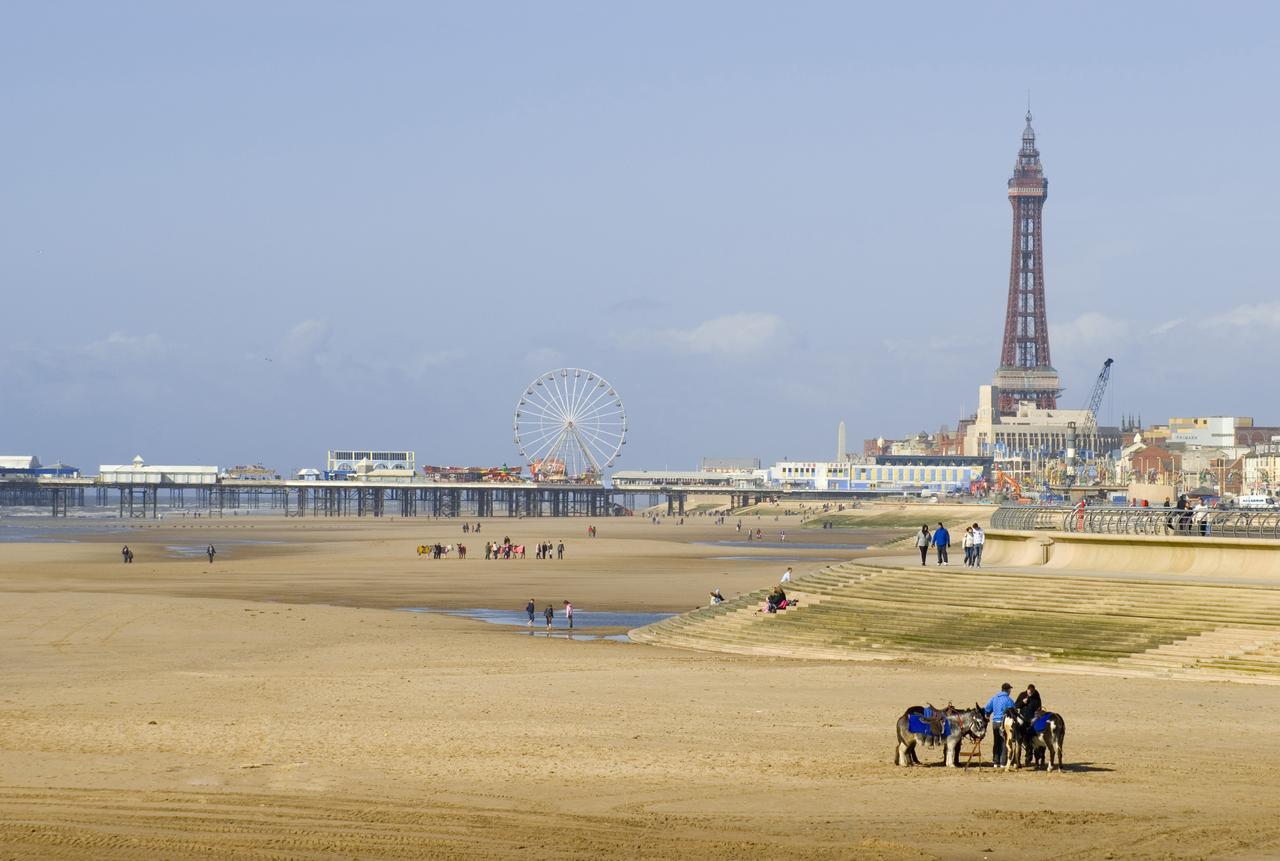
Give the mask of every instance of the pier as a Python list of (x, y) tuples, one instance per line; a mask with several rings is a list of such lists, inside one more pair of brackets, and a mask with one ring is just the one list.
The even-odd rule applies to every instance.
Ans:
[(228, 511), (274, 511), (295, 517), (544, 517), (605, 517), (630, 513), (615, 498), (617, 492), (601, 485), (548, 482), (435, 482), (416, 480), (395, 483), (340, 480), (263, 480), (219, 479), (214, 483), (188, 483), (178, 482), (132, 483), (105, 481), (98, 477), (72, 478), (41, 478), (34, 480), (0, 482), (0, 506), (45, 507), (54, 517), (66, 517), (71, 509), (93, 504), (99, 508), (116, 508), (120, 518), (159, 518), (164, 515), (224, 516)]

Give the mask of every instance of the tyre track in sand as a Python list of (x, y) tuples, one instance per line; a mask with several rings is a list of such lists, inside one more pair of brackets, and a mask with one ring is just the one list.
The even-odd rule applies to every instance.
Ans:
[[(415, 804), (383, 799), (236, 794), (122, 792), (101, 790), (0, 788), (0, 858), (91, 859), (98, 861), (173, 858), (233, 858), (249, 861), (288, 861), (319, 858), (446, 859), (546, 858), (593, 859), (604, 857), (769, 859), (782, 856), (820, 861), (853, 857), (850, 845), (818, 845), (780, 833), (778, 840), (744, 839), (683, 817), (657, 815), (585, 816), (572, 814), (475, 807), (434, 802)], [(922, 857), (917, 849), (880, 843), (862, 846), (856, 857), (887, 858)]]

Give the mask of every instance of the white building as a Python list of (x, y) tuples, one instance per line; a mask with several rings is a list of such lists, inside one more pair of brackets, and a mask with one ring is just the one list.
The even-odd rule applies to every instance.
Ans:
[(1236, 430), (1238, 425), (1243, 427), (1252, 424), (1252, 419), (1241, 419), (1231, 416), (1210, 416), (1190, 418), (1171, 418), (1169, 424), (1169, 441), (1199, 448), (1232, 449), (1236, 447)]
[(770, 486), (786, 489), (824, 491), (859, 491), (883, 493), (953, 492), (969, 490), (971, 483), (984, 477), (981, 465), (963, 464), (948, 464), (942, 458), (940, 463), (919, 463), (901, 464), (845, 461), (839, 462), (778, 462), (768, 470), (768, 482)]
[(1280, 437), (1276, 437), (1271, 443), (1259, 445), (1253, 454), (1243, 457), (1243, 487), (1246, 493), (1254, 494), (1271, 492), (1280, 489)]
[(107, 483), (138, 484), (185, 484), (212, 485), (217, 482), (219, 471), (217, 466), (167, 465), (147, 465), (139, 454), (129, 465), (99, 465), (99, 476), (101, 481)]
[(1070, 423), (1074, 423), (1078, 435), (1076, 446), (1085, 456), (1099, 456), (1121, 448), (1121, 433), (1117, 427), (1097, 427), (1094, 433), (1085, 435), (1084, 431), (1093, 418), (1087, 409), (1040, 409), (1030, 402), (1021, 403), (1015, 415), (1000, 415), (998, 408), (999, 390), (990, 384), (979, 388), (979, 405), (975, 421), (968, 429), (965, 438), (964, 449), (966, 456), (987, 456), (1002, 460), (1009, 459), (1030, 460), (1062, 456), (1066, 449)]
[(406, 471), (412, 475), (416, 470), (415, 461), (415, 452), (402, 450), (329, 450), (326, 468), (328, 472), (356, 472), (359, 463), (368, 462), (368, 471), (381, 472), (389, 470)]

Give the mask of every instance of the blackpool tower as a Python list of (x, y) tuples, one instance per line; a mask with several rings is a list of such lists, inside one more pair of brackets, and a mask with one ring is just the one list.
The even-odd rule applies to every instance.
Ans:
[(1001, 359), (993, 382), (999, 391), (998, 409), (1004, 416), (1016, 413), (1020, 402), (1028, 401), (1043, 409), (1055, 409), (1060, 389), (1058, 374), (1051, 364), (1046, 318), (1042, 240), (1042, 211), (1048, 184), (1043, 172), (1028, 109), (1020, 150), (1012, 178), (1008, 181), (1008, 194), (1013, 216), (1011, 266), (1007, 309)]

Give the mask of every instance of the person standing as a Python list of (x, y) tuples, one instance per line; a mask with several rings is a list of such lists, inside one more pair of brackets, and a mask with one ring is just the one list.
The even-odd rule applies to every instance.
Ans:
[(791, 582), (793, 569), (788, 566), (781, 578), (780, 583), (787, 583)]
[(206, 552), (208, 559), (209, 564), (213, 564), (216, 551), (213, 545), (209, 544), (207, 548)]
[(1033, 723), (1036, 715), (1042, 707), (1041, 697), (1034, 684), (1028, 684), (1026, 690), (1020, 693), (1015, 704), (1022, 720), (1022, 729), (1024, 737), (1024, 764), (1030, 766), (1034, 760), (1030, 742), (1034, 732)]
[(574, 626), (573, 621), (574, 615), (574, 609), (572, 603), (566, 599), (563, 603), (564, 605), (564, 611), (567, 621), (567, 625), (570, 630), (572, 630)]
[(526, 611), (528, 619), (528, 627), (532, 628), (535, 619), (536, 607), (535, 598), (530, 598), (526, 606)]
[(565, 545), (562, 538), (558, 544), (557, 549), (557, 559), (563, 559)]
[(966, 527), (965, 534), (962, 540), (963, 556), (963, 563), (965, 567), (971, 567), (973, 558), (973, 532), (972, 527)]
[(937, 552), (937, 564), (940, 566), (949, 566), (948, 550), (950, 543), (950, 536), (948, 531), (940, 521), (937, 527), (934, 531), (932, 540)]
[(544, 611), (544, 615), (546, 622), (546, 627), (548, 631), (551, 631), (553, 627), (554, 612), (553, 607), (549, 604)]
[(124, 545), (121, 550), (122, 562), (128, 564), (131, 560), (131, 552), (128, 545)]
[(932, 540), (932, 536), (928, 529), (927, 525), (922, 525), (921, 530), (916, 536), (916, 545), (919, 550), (921, 558), (921, 566), (927, 565), (927, 556)]
[(981, 567), (981, 562), (984, 544), (985, 544), (985, 532), (978, 523), (974, 523), (972, 527), (973, 531), (973, 567)]
[(1001, 687), (1000, 692), (993, 696), (984, 708), (984, 712), (990, 717), (993, 730), (993, 767), (1000, 767), (1006, 764), (1007, 760), (1006, 740), (1004, 735), (1003, 722), (1004, 713), (1008, 710), (1015, 708), (1015, 704), (1009, 694), (1012, 688), (1011, 684), (1005, 682)]

